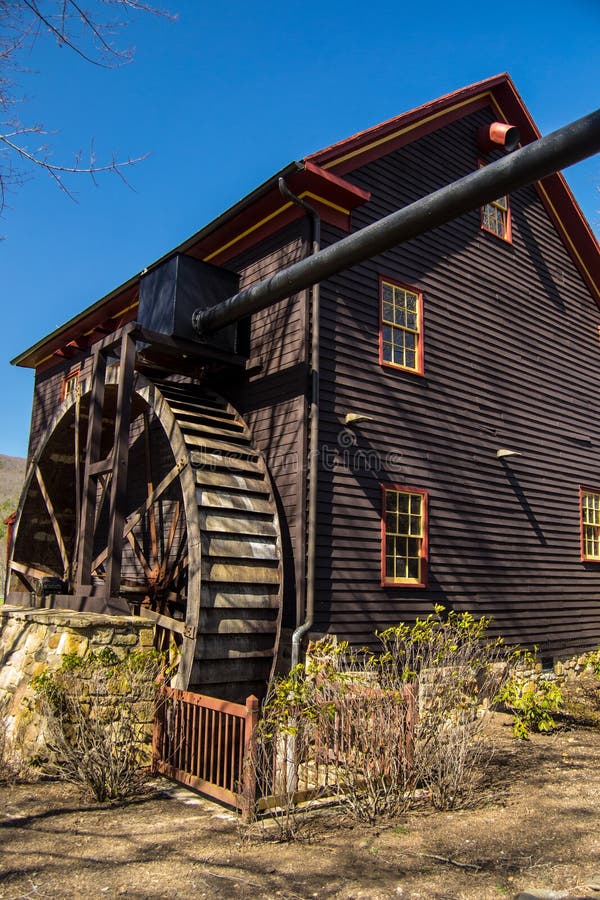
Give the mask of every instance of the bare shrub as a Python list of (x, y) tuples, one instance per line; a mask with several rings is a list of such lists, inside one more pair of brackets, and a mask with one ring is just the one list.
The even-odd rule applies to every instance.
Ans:
[(18, 782), (35, 780), (35, 775), (30, 760), (27, 755), (23, 739), (22, 729), (18, 729), (16, 733), (9, 733), (8, 723), (9, 716), (7, 703), (0, 710), (0, 784), (13, 784)]
[(7, 733), (7, 729), (5, 715), (5, 711), (0, 710), (0, 784), (8, 784), (13, 783), (17, 780), (18, 768), (15, 764), (14, 751), (11, 741)]
[(368, 821), (395, 815), (406, 806), (410, 778), (412, 746), (410, 739), (414, 706), (412, 688), (383, 689), (378, 680), (378, 658), (371, 653), (354, 651), (345, 643), (335, 644), (323, 641), (313, 646), (305, 667), (297, 666), (289, 675), (274, 682), (264, 704), (253, 755), (246, 763), (254, 767), (256, 781), (268, 819), (274, 827), (279, 841), (298, 838), (307, 804), (324, 797), (337, 800), (357, 819)]
[(33, 680), (38, 702), (46, 723), (46, 744), (51, 753), (48, 772), (90, 791), (98, 801), (116, 800), (138, 793), (145, 777), (144, 765), (148, 763), (152, 721), (157, 689), (157, 679), (162, 665), (160, 656), (153, 652), (133, 654), (121, 661), (108, 647), (100, 653), (85, 660), (73, 654), (64, 657), (62, 668), (56, 673), (45, 673)]
[(434, 612), (411, 627), (402, 624), (378, 634), (384, 648), (380, 658), (382, 683), (413, 683), (419, 692), (419, 712), (415, 726), (413, 784), (427, 791), (434, 806), (440, 810), (468, 806), (476, 796), (492, 751), (484, 735), (487, 714), (508, 676), (511, 654), (501, 639), (491, 640), (486, 635), (491, 620), (486, 617), (474, 618), (469, 612), (457, 613), (436, 605)]
[(470, 613), (456, 613), (437, 606), (432, 614), (410, 626), (402, 624), (378, 634), (382, 652), (352, 649), (347, 643), (319, 642), (312, 647), (306, 663), (272, 685), (264, 705), (252, 759), (258, 791), (281, 840), (296, 837), (299, 828), (298, 803), (307, 796), (323, 795), (334, 798), (356, 819), (371, 822), (381, 818), (393, 818), (425, 795), (437, 809), (449, 809), (468, 806), (477, 795), (492, 750), (484, 738), (486, 715), (507, 678), (511, 654), (501, 641), (487, 638), (488, 618), (475, 619)]

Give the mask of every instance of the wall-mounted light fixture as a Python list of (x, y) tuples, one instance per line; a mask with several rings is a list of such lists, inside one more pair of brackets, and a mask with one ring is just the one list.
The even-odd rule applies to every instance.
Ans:
[(347, 413), (344, 419), (344, 423), (346, 426), (353, 425), (368, 421), (373, 421), (373, 417), (365, 414), (353, 413)]
[(520, 452), (508, 449), (503, 448), (496, 450), (496, 456), (501, 459), (508, 457), (519, 456), (523, 455)]

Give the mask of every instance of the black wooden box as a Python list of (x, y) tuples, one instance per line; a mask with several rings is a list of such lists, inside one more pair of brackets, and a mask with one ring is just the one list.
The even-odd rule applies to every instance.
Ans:
[[(162, 334), (189, 340), (200, 340), (192, 328), (192, 314), (197, 308), (206, 309), (238, 293), (239, 277), (236, 273), (210, 265), (185, 254), (177, 254), (142, 277), (140, 283), (138, 321), (143, 327)], [(237, 354), (237, 325), (233, 324), (207, 336), (202, 342)]]

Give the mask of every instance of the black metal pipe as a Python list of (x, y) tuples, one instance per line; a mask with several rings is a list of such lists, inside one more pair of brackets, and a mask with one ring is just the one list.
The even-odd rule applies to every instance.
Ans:
[(314, 255), (300, 261), (207, 310), (196, 310), (192, 317), (193, 327), (199, 335), (204, 335), (232, 323), (242, 317), (263, 309), (330, 276), (450, 221), (491, 201), (543, 178), (592, 155), (600, 150), (600, 110), (597, 110), (520, 149), (464, 177), (344, 238)]

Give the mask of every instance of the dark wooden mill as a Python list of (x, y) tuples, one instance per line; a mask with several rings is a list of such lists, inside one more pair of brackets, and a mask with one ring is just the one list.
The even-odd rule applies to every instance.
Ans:
[[(428, 610), (435, 601), (495, 615), (508, 638), (544, 644), (551, 656), (600, 638), (598, 559), (580, 556), (580, 489), (600, 497), (598, 460), (581, 437), (568, 466), (532, 463), (530, 492), (499, 462), (501, 446), (553, 442), (534, 430), (558, 418), (571, 396), (569, 435), (580, 435), (600, 419), (570, 386), (593, 361), (596, 346), (588, 335), (559, 376), (549, 359), (548, 413), (531, 402), (527, 422), (518, 389), (500, 398), (498, 385), (514, 363), (514, 334), (498, 320), (498, 271), (503, 292), (531, 298), (533, 313), (522, 322), (521, 338), (540, 360), (558, 308), (570, 310), (570, 326), (588, 330), (597, 312), (598, 248), (558, 169), (598, 150), (598, 115), (541, 140), (508, 76), (497, 76), (400, 117), (284, 169), (218, 220), (14, 360), (37, 369), (29, 470), (15, 525), (9, 563), (8, 600), (103, 612), (141, 614), (156, 621), (158, 641), (175, 640), (182, 651), (178, 686), (232, 700), (263, 694), (277, 654), (282, 623), (294, 658), (305, 634), (332, 632), (362, 643), (377, 629)], [(318, 452), (323, 442), (341, 453), (340, 427), (361, 419), (375, 422), (361, 451), (379, 459), (379, 467), (327, 468)], [(547, 521), (537, 507), (565, 502), (575, 521), (554, 540), (541, 535)], [(411, 532), (391, 531), (385, 511), (407, 499), (420, 503)], [(404, 319), (385, 319), (401, 294)], [(481, 142), (501, 118), (502, 136)], [(554, 269), (559, 258), (563, 275), (560, 301)], [(542, 580), (541, 569), (560, 571), (564, 574)], [(447, 314), (458, 296), (463, 313)], [(550, 295), (553, 308), (537, 313)]]

